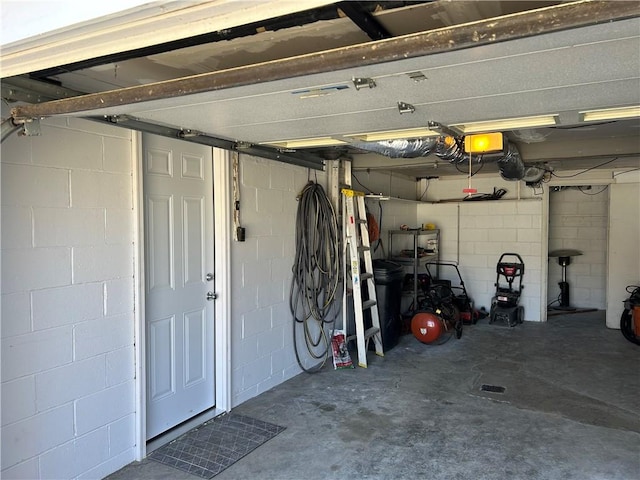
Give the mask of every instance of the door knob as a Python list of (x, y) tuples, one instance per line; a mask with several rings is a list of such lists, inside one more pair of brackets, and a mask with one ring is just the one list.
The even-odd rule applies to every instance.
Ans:
[(212, 281), (214, 278), (214, 277), (213, 273), (207, 273), (205, 278), (207, 282), (208, 281)]
[(206, 295), (206, 299), (209, 301), (212, 301), (216, 299), (217, 298), (217, 294), (213, 292), (209, 291)]

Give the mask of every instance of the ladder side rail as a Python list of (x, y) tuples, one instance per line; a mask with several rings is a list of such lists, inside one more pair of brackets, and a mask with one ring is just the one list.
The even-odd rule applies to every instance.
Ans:
[(347, 266), (348, 244), (346, 237), (347, 233), (346, 228), (346, 223), (344, 219), (346, 218), (346, 203), (342, 197), (342, 195), (339, 195), (339, 202), (342, 198), (342, 202), (340, 210), (342, 214), (342, 228), (341, 226), (342, 240), (341, 246), (342, 266), (342, 285), (343, 289), (342, 294), (342, 325), (341, 329), (334, 329), (334, 333), (342, 333), (346, 340), (348, 333), (348, 301), (347, 303), (348, 286), (351, 282), (349, 278), (349, 273), (346, 267)]
[(360, 274), (360, 267), (356, 226), (357, 219), (354, 208), (353, 195), (345, 194), (344, 198), (346, 206), (346, 216), (345, 220), (347, 233), (346, 240), (349, 245), (352, 286), (352, 292), (354, 316), (356, 331), (356, 337), (358, 353), (358, 362), (359, 366), (367, 368), (366, 349), (366, 344), (363, 314), (363, 307)]
[(381, 333), (380, 318), (377, 301), (377, 295), (373, 271), (373, 267), (370, 241), (368, 231), (368, 224), (366, 220), (366, 212), (364, 195), (358, 195), (357, 198), (359, 226), (361, 243), (363, 248), (363, 255), (365, 266), (365, 271), (371, 274), (367, 279), (368, 295), (368, 299), (376, 303), (369, 309), (371, 313), (372, 327), (378, 331), (373, 336), (376, 354), (380, 356), (384, 356)]
[[(365, 266), (365, 271), (369, 273), (373, 273), (373, 269), (371, 247), (368, 231), (368, 224), (366, 221), (366, 210), (364, 202), (364, 196), (358, 196), (357, 198), (359, 214), (359, 219), (365, 221), (359, 223), (361, 244), (363, 248), (363, 255)], [(369, 292), (369, 298), (377, 301), (375, 289)]]

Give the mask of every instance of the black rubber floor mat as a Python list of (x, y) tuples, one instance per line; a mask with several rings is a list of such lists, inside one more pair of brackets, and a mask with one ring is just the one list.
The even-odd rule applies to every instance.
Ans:
[(264, 443), (283, 431), (284, 427), (236, 414), (227, 414), (209, 421), (154, 451), (148, 457), (156, 461), (204, 478), (210, 479)]

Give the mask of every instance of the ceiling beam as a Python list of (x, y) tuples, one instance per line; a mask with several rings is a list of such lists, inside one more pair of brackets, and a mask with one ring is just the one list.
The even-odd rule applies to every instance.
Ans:
[(506, 41), (640, 16), (640, 2), (578, 1), (520, 13), (373, 42), (245, 66), (151, 84), (92, 94), (34, 105), (23, 105), (11, 110), (15, 122), (55, 115), (65, 115), (188, 95), (309, 75), (424, 56)]
[(381, 24), (369, 13), (360, 8), (359, 2), (353, 2), (345, 1), (337, 4), (338, 8), (356, 25), (373, 40), (380, 40), (393, 37), (388, 30)]
[(39, 103), (65, 98), (76, 97), (87, 93), (67, 88), (55, 83), (44, 80), (40, 80), (32, 79), (26, 76), (16, 76), (3, 80), (0, 85), (2, 98), (9, 102), (16, 102)]

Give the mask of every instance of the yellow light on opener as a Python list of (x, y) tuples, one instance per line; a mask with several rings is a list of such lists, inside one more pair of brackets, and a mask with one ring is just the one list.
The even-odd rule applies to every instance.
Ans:
[(504, 147), (503, 133), (498, 132), (493, 133), (470, 135), (464, 137), (465, 148), (464, 149), (466, 153), (484, 153), (502, 151)]

